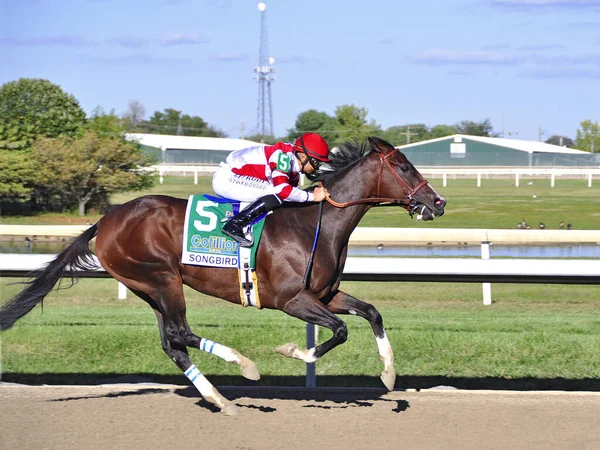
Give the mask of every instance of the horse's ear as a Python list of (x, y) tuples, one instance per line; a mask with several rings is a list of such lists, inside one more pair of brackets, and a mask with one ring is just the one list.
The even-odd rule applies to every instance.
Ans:
[(378, 137), (372, 136), (374, 137), (369, 137), (368, 140), (373, 150), (379, 153), (387, 153), (387, 152), (395, 150), (395, 149), (391, 144), (384, 140)]

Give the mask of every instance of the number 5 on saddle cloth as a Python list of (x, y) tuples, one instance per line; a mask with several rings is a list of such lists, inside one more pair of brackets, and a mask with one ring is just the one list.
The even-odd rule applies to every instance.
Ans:
[(191, 195), (188, 200), (185, 218), (182, 255), (182, 264), (227, 268), (238, 268), (240, 283), (240, 295), (243, 305), (260, 307), (256, 270), (256, 253), (264, 225), (264, 214), (249, 226), (249, 231), (254, 237), (252, 247), (248, 248), (241, 247), (238, 243), (221, 232), (222, 224), (226, 222), (229, 217), (236, 214), (248, 204), (233, 200), (209, 195)]

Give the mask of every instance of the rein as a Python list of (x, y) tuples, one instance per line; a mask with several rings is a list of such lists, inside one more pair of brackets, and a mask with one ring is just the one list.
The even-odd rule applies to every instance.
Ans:
[[(380, 167), (377, 193), (378, 197), (372, 197), (341, 203), (334, 201), (328, 194), (326, 197), (327, 202), (333, 206), (339, 208), (344, 208), (359, 204), (372, 203), (376, 204), (385, 203), (389, 203), (389, 206), (398, 205), (407, 206), (410, 214), (412, 212), (412, 208), (416, 202), (414, 195), (423, 187), (428, 184), (427, 180), (422, 180), (414, 189), (396, 173), (387, 159), (399, 150), (396, 149), (385, 155), (381, 152), (379, 153), (380, 163), (381, 161)], [(407, 199), (386, 198), (380, 197), (381, 187), (381, 182), (383, 175), (384, 163), (388, 168), (396, 181), (400, 186), (406, 195)]]
[(304, 277), (303, 282), (304, 288), (308, 290), (310, 285), (310, 277), (311, 275), (315, 252), (320, 232), (323, 210), (323, 202), (319, 202), (319, 213), (318, 218), (313, 245), (311, 250), (311, 254), (306, 268)]

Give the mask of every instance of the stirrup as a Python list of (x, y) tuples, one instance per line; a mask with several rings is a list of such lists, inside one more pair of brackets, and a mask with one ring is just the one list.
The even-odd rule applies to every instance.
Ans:
[[(248, 239), (243, 235), (236, 234), (227, 230), (223, 227), (222, 232), (222, 233), (238, 242), (240, 246), (245, 247), (252, 247), (253, 243), (253, 241)], [(243, 229), (242, 232), (243, 234)]]

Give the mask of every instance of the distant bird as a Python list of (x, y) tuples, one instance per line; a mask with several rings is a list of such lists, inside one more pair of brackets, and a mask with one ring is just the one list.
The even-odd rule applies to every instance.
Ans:
[(530, 225), (526, 223), (525, 219), (523, 219), (521, 223), (521, 228), (524, 229), (530, 229), (531, 227)]
[(559, 224), (559, 229), (563, 229), (564, 227), (564, 223), (562, 220)]
[(541, 229), (545, 229), (545, 224), (541, 222), (539, 224), (539, 228)]
[(523, 229), (523, 227), (522, 223), (518, 223), (517, 226), (518, 229)]
[(572, 226), (569, 222), (567, 225), (567, 229), (570, 230), (572, 229)]
[(385, 247), (384, 246), (383, 244), (379, 244), (377, 247), (377, 250), (381, 250)]
[(26, 249), (29, 249), (31, 246), (31, 242), (30, 238), (26, 237), (25, 237), (24, 241), (24, 245)]
[(534, 183), (532, 182), (528, 182), (527, 185), (531, 185)]

